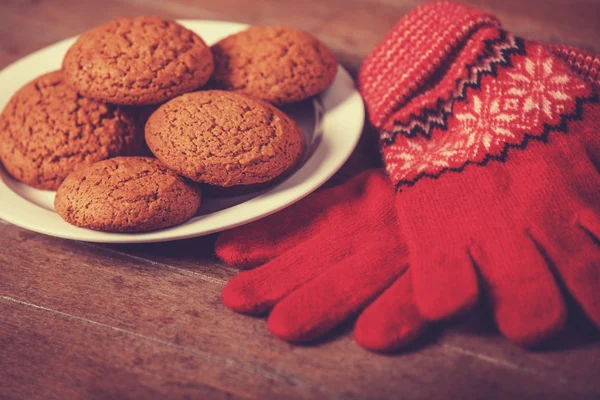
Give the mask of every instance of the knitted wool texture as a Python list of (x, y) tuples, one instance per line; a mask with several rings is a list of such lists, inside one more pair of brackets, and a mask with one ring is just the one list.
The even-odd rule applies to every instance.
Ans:
[(404, 17), (365, 61), (359, 75), (359, 87), (367, 106), (370, 122), (378, 129), (381, 152), (390, 184), (376, 171), (370, 171), (337, 188), (325, 190), (272, 217), (226, 233), (219, 238), (216, 249), (220, 257), (233, 265), (263, 266), (235, 277), (224, 290), (223, 301), (234, 310), (250, 313), (266, 312), (274, 307), (268, 322), (272, 332), (285, 340), (302, 341), (321, 336), (352, 315), (364, 310), (355, 325), (358, 343), (373, 350), (390, 350), (402, 347), (420, 334), (427, 322), (449, 318), (472, 307), (482, 295), (488, 299), (500, 331), (511, 340), (524, 345), (535, 345), (558, 331), (567, 320), (562, 284), (593, 322), (600, 327), (600, 219), (599, 141), (600, 115), (597, 90), (599, 58), (566, 46), (546, 46), (520, 39), (503, 30), (495, 17), (460, 5), (444, 2), (421, 6)]

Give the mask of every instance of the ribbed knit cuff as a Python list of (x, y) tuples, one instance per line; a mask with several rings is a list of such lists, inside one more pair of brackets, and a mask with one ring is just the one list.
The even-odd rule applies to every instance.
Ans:
[(420, 6), (409, 13), (399, 21), (388, 35), (366, 59), (359, 74), (359, 88), (365, 100), (370, 121), (375, 127), (381, 129), (394, 111), (406, 104), (431, 78), (464, 40), (480, 28), (487, 27), (500, 28), (500, 23), (494, 16), (459, 4), (444, 2), (438, 2)]
[(600, 55), (590, 53), (577, 48), (564, 45), (550, 45), (549, 48), (553, 53), (567, 62), (573, 69), (573, 70), (583, 78), (591, 82), (595, 85), (596, 89), (600, 90)]

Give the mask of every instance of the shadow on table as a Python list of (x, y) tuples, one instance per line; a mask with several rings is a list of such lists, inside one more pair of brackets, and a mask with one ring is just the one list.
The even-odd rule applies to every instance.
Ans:
[[(501, 337), (490, 310), (489, 305), (482, 301), (473, 309), (465, 314), (447, 322), (435, 323), (431, 324), (421, 337), (409, 346), (394, 352), (381, 354), (392, 356), (400, 356), (412, 353), (444, 341), (445, 336), (457, 335), (468, 337), (476, 337), (480, 339), (491, 338), (495, 340), (508, 340)], [(553, 337), (541, 344), (528, 350), (534, 353), (542, 353), (559, 352), (588, 346), (600, 340), (600, 333), (584, 314), (579, 306), (569, 299), (567, 304), (568, 308), (568, 318), (564, 329)], [(353, 335), (353, 330), (356, 319), (354, 318), (339, 326), (326, 336), (301, 346), (314, 346), (337, 340), (346, 335)]]
[[(600, 333), (598, 330), (585, 315), (579, 306), (570, 296), (566, 295), (567, 302), (568, 316), (563, 330), (539, 345), (529, 349), (530, 351), (543, 353), (550, 352), (563, 351), (587, 346), (600, 340)], [(446, 325), (447, 329), (455, 332), (464, 336), (493, 337), (499, 337), (501, 335), (493, 318), (490, 305), (485, 301), (481, 301), (474, 309), (450, 322)]]

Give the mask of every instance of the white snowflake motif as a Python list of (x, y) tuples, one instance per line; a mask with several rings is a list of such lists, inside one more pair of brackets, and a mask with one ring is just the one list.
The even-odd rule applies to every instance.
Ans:
[(567, 67), (541, 46), (536, 44), (527, 44), (527, 57), (514, 57), (510, 68), (499, 72), (497, 76), (488, 76), (482, 79), (479, 90), (471, 91), (467, 101), (455, 103), (453, 114), (449, 118), (445, 129), (433, 129), (430, 138), (418, 137), (409, 138), (397, 134), (394, 144), (384, 148), (384, 156), (388, 173), (397, 182), (414, 180), (423, 174), (437, 175), (448, 169), (459, 169), (468, 162), (477, 163), (484, 161), (487, 157), (501, 155), (507, 144), (521, 145), (526, 135), (538, 136), (544, 133), (545, 126), (559, 124), (564, 113), (572, 113), (575, 109), (576, 99), (590, 96), (591, 90), (582, 79), (571, 73)]
[(463, 150), (465, 159), (473, 161), (482, 161), (487, 154), (498, 154), (502, 149), (504, 143), (518, 141), (511, 125), (517, 118), (517, 111), (514, 106), (512, 99), (503, 99), (496, 85), (488, 85), (479, 93), (474, 95), (469, 103), (460, 108), (455, 116), (458, 124), (453, 126), (448, 134), (453, 136)]
[(522, 139), (514, 134), (510, 124), (516, 119), (519, 111), (512, 99), (506, 99), (502, 97), (496, 85), (498, 81), (492, 80), (481, 91), (473, 96), (469, 102), (456, 104), (456, 118), (449, 122), (447, 131), (435, 131), (430, 140), (423, 138), (408, 138), (399, 135), (394, 145), (388, 146), (385, 153), (385, 157), (388, 173), (398, 180), (411, 180), (423, 173), (434, 175), (448, 168), (460, 168), (466, 161), (477, 162), (483, 161), (488, 154), (497, 154), (501, 152), (506, 142), (516, 142)]
[(510, 80), (507, 84), (508, 88), (507, 94), (522, 99), (522, 114), (520, 120), (520, 128), (529, 130), (543, 122), (550, 123), (557, 123), (560, 117), (573, 102), (573, 92), (586, 88), (582, 82), (568, 73), (564, 65), (556, 60), (539, 45), (533, 45), (529, 47), (531, 56), (516, 62), (514, 70), (508, 73)]
[(464, 152), (460, 142), (452, 139), (448, 135), (444, 135), (432, 141), (425, 139), (410, 139), (403, 137), (397, 138), (396, 143), (386, 148), (384, 155), (387, 172), (398, 181), (403, 180), (412, 180), (422, 173), (432, 174), (436, 174), (461, 162), (464, 156)]

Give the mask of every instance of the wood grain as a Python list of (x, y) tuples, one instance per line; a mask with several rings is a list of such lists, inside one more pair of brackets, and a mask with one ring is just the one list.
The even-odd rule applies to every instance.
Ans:
[[(201, 265), (181, 267), (162, 261), (144, 262), (124, 249), (115, 249), (45, 237), (3, 223), (0, 239), (2, 274), (0, 282), (0, 305), (3, 320), (0, 324), (0, 337), (5, 346), (0, 357), (0, 371), (6, 371), (7, 393), (25, 394), (31, 385), (44, 387), (44, 398), (61, 398), (67, 394), (82, 398), (103, 389), (100, 397), (108, 397), (126, 390), (128, 381), (136, 392), (153, 397), (166, 393), (178, 397), (191, 393), (197, 396), (211, 389), (241, 397), (296, 396), (304, 398), (385, 398), (390, 396), (415, 394), (415, 398), (437, 398), (452, 390), (456, 394), (502, 398), (519, 395), (522, 387), (528, 387), (528, 393), (546, 397), (558, 394), (576, 393), (582, 399), (597, 394), (595, 360), (600, 351), (596, 342), (577, 353), (577, 364), (567, 364), (561, 352), (542, 356), (525, 352), (505, 342), (495, 334), (482, 335), (480, 325), (471, 335), (458, 331), (450, 332), (412, 353), (393, 356), (377, 356), (355, 346), (349, 330), (342, 330), (335, 337), (311, 347), (294, 347), (270, 337), (262, 320), (233, 314), (220, 303), (219, 297), (224, 281), (220, 273), (204, 269)], [(97, 387), (97, 374), (105, 369), (108, 374), (135, 378), (105, 380)], [(63, 378), (83, 373), (81, 382)], [(33, 374), (50, 380), (30, 381)], [(161, 375), (161, 365), (169, 370), (168, 376)], [(49, 387), (52, 380), (66, 386)], [(489, 389), (497, 386), (493, 394), (485, 394)], [(197, 379), (199, 386), (189, 387)]]
[[(414, 348), (404, 353), (382, 356), (363, 351), (352, 341), (352, 321), (324, 340), (309, 346), (292, 346), (271, 337), (263, 319), (237, 315), (220, 304), (220, 289), (237, 271), (220, 263), (213, 255), (214, 235), (171, 243), (142, 245), (100, 245), (61, 240), (29, 232), (0, 222), (0, 399), (208, 398), (348, 398), (352, 399), (525, 398), (600, 398), (600, 345), (597, 331), (575, 312), (569, 330), (541, 350), (527, 352), (503, 340), (483, 309), (477, 309), (446, 329), (437, 326)], [(127, 15), (159, 15), (172, 18), (202, 18), (240, 21), (255, 24), (287, 24), (309, 31), (331, 46), (340, 61), (355, 74), (363, 58), (400, 17), (422, 1), (400, 0), (306, 0), (300, 1), (262, 0), (244, 3), (237, 0), (125, 0), (85, 1), (49, 0), (4, 0), (0, 2), (0, 68), (33, 51), (117, 17)], [(468, 0), (473, 4), (497, 13), (506, 27), (521, 35), (548, 42), (562, 42), (600, 51), (600, 2), (587, 0), (507, 1)], [(370, 146), (368, 131), (359, 149), (334, 179), (340, 181), (375, 162), (364, 150)]]

